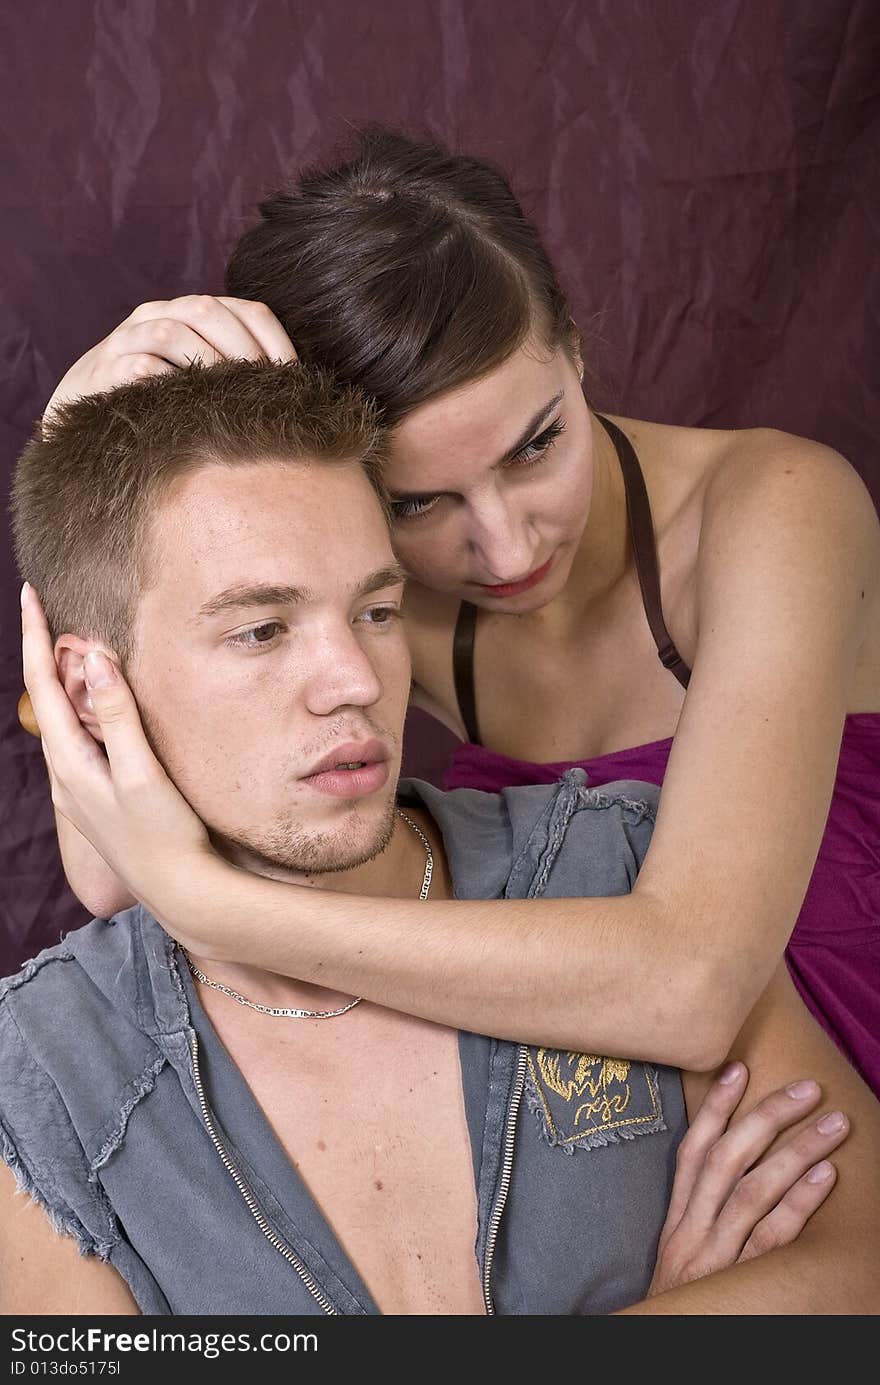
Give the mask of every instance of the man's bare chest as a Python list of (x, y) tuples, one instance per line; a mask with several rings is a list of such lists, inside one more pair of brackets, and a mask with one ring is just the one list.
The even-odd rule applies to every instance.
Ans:
[[(474, 1250), (477, 1220), (475, 1182), (463, 1098), (456, 1032), (366, 1005), (335, 1021), (304, 1022), (245, 1015), (218, 1026), (219, 1035), (245, 1078), (289, 1160), (384, 1313), (481, 1314), (483, 1302)], [(265, 1024), (290, 1027), (266, 1033)]]

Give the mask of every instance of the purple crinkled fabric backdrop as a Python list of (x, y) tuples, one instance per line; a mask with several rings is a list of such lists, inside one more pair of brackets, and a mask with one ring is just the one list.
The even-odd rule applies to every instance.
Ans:
[[(0, 225), (0, 447), (5, 491), (18, 453), (61, 374), (142, 300), (221, 289), (225, 259), (260, 196), (335, 147), (351, 125), (374, 119), (431, 134), (506, 165), (523, 202), (542, 226), (590, 345), (597, 403), (633, 416), (716, 427), (772, 426), (820, 439), (845, 453), (880, 497), (878, 327), (880, 312), (880, 9), (874, 0), (668, 0), (602, 0), (578, 5), (562, 0), (383, 0), (382, 4), (222, 0), (34, 0), (0, 15), (0, 123), (4, 132)], [(85, 920), (60, 871), (40, 747), (17, 727), (16, 704), (21, 687), (16, 577), (6, 528), (0, 585), (0, 975)], [(448, 735), (418, 716), (408, 735), (408, 768), (435, 776), (449, 747)]]

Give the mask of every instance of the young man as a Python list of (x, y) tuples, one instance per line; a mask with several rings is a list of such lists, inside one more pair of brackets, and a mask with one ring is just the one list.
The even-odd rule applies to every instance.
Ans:
[[(877, 1206), (876, 1104), (812, 1022), (781, 972), (739, 1039), (731, 1067), (680, 1144), (709, 1079), (643, 1063), (499, 1042), (445, 1028), (325, 988), (183, 950), (141, 906), (72, 935), (4, 983), (0, 997), (0, 1126), (4, 1158), (66, 1239), (5, 1186), (0, 1229), (0, 1306), (4, 1312), (397, 1313), (755, 1312), (866, 1312), (878, 1307), (869, 1208)], [(129, 682), (154, 750), (234, 871), (371, 896), (624, 894), (632, 885), (650, 836), (656, 789), (632, 784), (592, 793), (580, 777), (504, 795), (444, 794), (413, 782), (396, 792), (410, 665), (399, 616), (402, 585), (377, 496), (377, 428), (365, 403), (311, 370), (239, 362), (143, 382), (69, 405), (21, 458), (13, 498), (20, 569), (43, 596), (55, 644), (47, 652), (34, 602), (25, 608), (28, 674), (62, 811), (70, 772), (96, 748), (76, 721), (107, 743), (111, 769), (123, 775), (129, 704), (100, 649), (112, 653)], [(820, 1091), (807, 1072), (856, 1118), (834, 1200), (788, 1245), (833, 1178), (825, 1157), (847, 1134), (846, 1118), (814, 1114)], [(750, 1068), (750, 1112), (718, 1138), (744, 1086)], [(644, 1301), (668, 1209), (654, 1296)], [(774, 1135), (796, 1127), (748, 1174)], [(69, 702), (45, 675), (56, 666)]]

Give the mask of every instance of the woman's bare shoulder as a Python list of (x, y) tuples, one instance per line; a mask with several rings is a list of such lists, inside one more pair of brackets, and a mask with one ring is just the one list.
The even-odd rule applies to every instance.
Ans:
[(643, 468), (650, 493), (660, 512), (675, 512), (684, 495), (696, 501), (707, 514), (730, 508), (736, 501), (765, 500), (773, 508), (774, 499), (784, 502), (796, 495), (798, 504), (782, 503), (773, 520), (787, 528), (800, 528), (814, 504), (830, 505), (860, 523), (868, 538), (878, 522), (874, 503), (856, 468), (837, 450), (819, 441), (767, 427), (728, 430), (670, 425), (622, 418), (618, 421), (632, 439)]
[(701, 547), (711, 567), (710, 553), (747, 534), (753, 552), (773, 548), (783, 559), (793, 580), (818, 566), (829, 580), (837, 580), (859, 596), (863, 612), (875, 612), (880, 601), (880, 524), (872, 497), (855, 467), (835, 449), (816, 441), (772, 429), (753, 429), (732, 434), (707, 482), (703, 503)]
[(810, 496), (853, 506), (869, 517), (875, 513), (870, 495), (856, 468), (838, 451), (824, 443), (771, 428), (757, 428), (728, 432), (718, 453), (706, 499), (717, 499), (726, 494), (769, 492), (781, 484), (791, 490), (793, 485)]

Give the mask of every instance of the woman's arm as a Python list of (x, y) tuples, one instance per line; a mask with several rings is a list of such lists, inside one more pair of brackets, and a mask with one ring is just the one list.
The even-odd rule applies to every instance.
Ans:
[[(664, 779), (655, 831), (634, 892), (652, 903), (665, 931), (650, 936), (696, 985), (700, 1005), (716, 1010), (715, 1044), (724, 1052), (769, 980), (796, 922), (819, 850), (833, 790), (845, 716), (848, 710), (880, 710), (880, 662), (877, 619), (880, 576), (880, 532), (872, 502), (856, 473), (838, 455), (817, 444), (762, 431), (749, 438), (716, 474), (705, 500), (696, 576), (697, 655)], [(633, 977), (652, 991), (644, 960)]]
[[(666, 776), (654, 839), (633, 893), (622, 899), (417, 904), (308, 893), (243, 875), (204, 855), (202, 890), (172, 897), (173, 867), (137, 886), (169, 930), (204, 955), (250, 961), (459, 1027), (577, 1050), (594, 1048), (704, 1069), (716, 1067), (777, 964), (794, 925), (816, 857), (830, 802), (842, 728), (877, 586), (880, 551), (874, 507), (854, 472), (827, 448), (761, 431), (717, 473), (706, 500), (697, 576), (698, 653)], [(203, 342), (219, 342), (217, 323), (236, 301), (198, 299), (146, 305), (72, 370), (55, 395), (104, 387), (141, 351), (150, 370), (184, 357), (196, 322)], [(142, 851), (155, 866), (163, 859), (158, 846), (132, 832), (121, 857), (109, 850), (110, 818), (95, 839), (132, 886)], [(124, 902), (119, 880), (88, 877), (89, 902)], [(246, 934), (231, 920), (225, 936), (217, 931), (217, 916), (235, 920), (234, 908), (250, 921)], [(67, 868), (74, 890), (83, 893), (77, 869)]]
[(133, 906), (137, 901), (99, 853), (71, 822), (56, 811), (55, 818), (60, 852), (66, 878), (73, 892), (88, 911), (96, 918), (109, 918)]
[[(747, 1229), (753, 1217), (741, 1214), (761, 1197), (762, 1166), (774, 1157), (796, 1157), (799, 1144), (803, 1149), (803, 1168), (813, 1161), (812, 1145), (824, 1137), (814, 1129), (819, 1119), (841, 1108), (848, 1118), (849, 1136), (833, 1155), (838, 1177), (832, 1195), (790, 1244), (778, 1243), (785, 1226), (771, 1226), (755, 1257), (703, 1278), (706, 1269), (698, 1254), (680, 1275), (693, 1280), (624, 1310), (640, 1314), (875, 1314), (880, 1312), (880, 1241), (876, 1235), (880, 1211), (880, 1105), (807, 1012), (793, 988), (784, 965), (780, 967), (731, 1049), (730, 1059), (744, 1061), (750, 1072), (748, 1091), (729, 1129), (742, 1140), (741, 1158), (725, 1165), (731, 1192), (727, 1213), (718, 1214), (719, 1199), (691, 1199), (689, 1214), (694, 1224), (719, 1227), (739, 1214)], [(810, 1114), (773, 1142), (768, 1153), (750, 1173), (749, 1141), (761, 1143), (760, 1122), (778, 1123), (779, 1087), (794, 1074), (809, 1074), (822, 1088), (823, 1101), (818, 1111), (809, 1097), (803, 1102)], [(705, 1092), (705, 1076), (685, 1073), (684, 1082), (689, 1115), (693, 1116)], [(680, 1162), (696, 1153), (697, 1165), (713, 1163), (713, 1152), (689, 1150), (687, 1135), (680, 1148)], [(680, 1229), (685, 1252), (700, 1246), (686, 1224)], [(758, 1107), (758, 1129), (751, 1108), (756, 1099), (766, 1104), (764, 1115)], [(675, 1261), (675, 1245), (665, 1251)], [(778, 1199), (766, 1200), (768, 1211)]]
[[(655, 837), (632, 895), (609, 899), (423, 903), (315, 893), (239, 872), (212, 853), (205, 833), (148, 749), (131, 696), (122, 680), (91, 691), (114, 769), (78, 722), (58, 682), (48, 634), (38, 602), (24, 610), (26, 675), (50, 760), (66, 768), (56, 802), (176, 937), (203, 956), (250, 962), (453, 1026), (572, 1049), (626, 1053), (691, 1068), (717, 1067), (781, 955), (803, 897), (827, 812), (842, 721), (875, 577), (876, 518), (865, 514), (861, 483), (829, 462), (841, 492), (831, 506), (824, 450), (818, 475), (807, 466), (811, 508), (824, 516), (811, 552), (798, 564), (771, 533), (781, 504), (729, 501), (735, 516), (752, 524), (750, 560), (735, 559), (731, 519), (708, 507), (702, 647), (670, 762)], [(779, 589), (780, 612), (765, 610), (742, 568), (755, 569), (763, 553), (762, 588)], [(726, 563), (735, 601), (720, 577)], [(819, 573), (809, 581), (800, 569), (805, 562)], [(799, 509), (795, 496), (788, 496), (786, 515)], [(747, 629), (758, 626), (751, 651)], [(787, 487), (786, 471), (772, 485)]]

